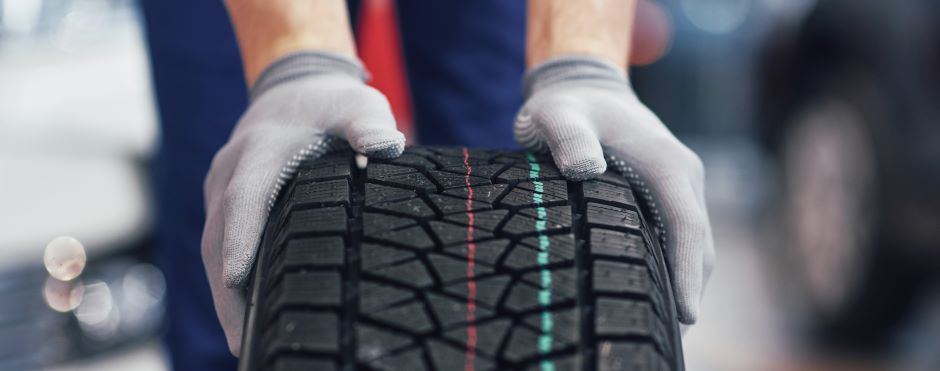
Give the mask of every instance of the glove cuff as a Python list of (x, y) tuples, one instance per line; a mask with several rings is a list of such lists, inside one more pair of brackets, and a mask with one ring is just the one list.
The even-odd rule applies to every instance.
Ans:
[(534, 67), (526, 73), (523, 83), (523, 98), (528, 98), (537, 91), (560, 83), (574, 81), (582, 81), (588, 83), (612, 84), (619, 87), (625, 87), (628, 82), (626, 74), (620, 68), (594, 57), (575, 55), (569, 55), (552, 58)]
[(255, 100), (264, 92), (285, 82), (316, 75), (322, 75), (333, 74), (346, 75), (359, 80), (364, 81), (368, 78), (368, 74), (359, 60), (338, 54), (318, 51), (301, 51), (288, 54), (270, 64), (260, 75), (250, 91), (251, 101)]

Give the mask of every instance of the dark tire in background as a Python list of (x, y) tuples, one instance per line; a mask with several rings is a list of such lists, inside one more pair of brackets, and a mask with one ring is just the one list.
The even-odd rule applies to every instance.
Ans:
[(634, 193), (626, 178), (612, 170), (598, 179), (584, 182), (566, 182), (547, 155), (528, 155), (518, 152), (411, 146), (399, 159), (370, 161), (366, 169), (357, 169), (352, 152), (332, 153), (300, 165), (296, 178), (287, 184), (271, 213), (250, 286), (250, 304), (242, 350), (241, 370), (683, 370), (682, 349), (669, 276), (655, 231), (648, 227), (648, 193)]

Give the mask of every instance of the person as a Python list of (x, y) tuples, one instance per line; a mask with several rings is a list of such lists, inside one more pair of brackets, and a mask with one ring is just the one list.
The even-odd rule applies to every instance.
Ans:
[[(356, 57), (346, 1), (242, 0), (212, 1), (152, 0), (143, 2), (154, 79), (161, 118), (161, 142), (154, 171), (157, 193), (158, 260), (168, 276), (168, 346), (175, 369), (233, 369), (240, 349), (246, 297), (244, 289), (271, 203), (283, 181), (291, 176), (298, 159), (314, 157), (333, 147), (339, 138), (363, 155), (380, 158), (397, 157), (405, 146), (405, 137), (397, 130), (387, 99), (365, 83), (368, 74)], [(703, 194), (703, 165), (635, 95), (628, 80), (627, 65), (636, 0), (597, 0), (583, 3), (565, 0), (481, 0), (469, 2), (398, 2), (407, 71), (416, 113), (417, 139), (422, 143), (511, 149), (516, 143), (532, 151), (549, 150), (563, 175), (572, 180), (588, 179), (606, 171), (607, 155), (626, 162), (645, 180), (665, 220), (667, 258), (672, 267), (679, 319), (683, 324), (695, 324), (701, 292), (713, 266), (714, 250)]]

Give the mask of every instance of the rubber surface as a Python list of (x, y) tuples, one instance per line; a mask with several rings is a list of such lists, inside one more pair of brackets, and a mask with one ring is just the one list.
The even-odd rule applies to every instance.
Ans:
[(396, 160), (371, 160), (366, 170), (357, 169), (351, 152), (332, 153), (301, 164), (296, 178), (288, 184), (272, 211), (253, 276), (240, 369), (246, 370), (683, 370), (682, 354), (669, 276), (658, 244), (653, 238), (627, 180), (612, 170), (598, 179), (584, 182), (566, 182), (548, 156), (513, 152), (412, 146)]

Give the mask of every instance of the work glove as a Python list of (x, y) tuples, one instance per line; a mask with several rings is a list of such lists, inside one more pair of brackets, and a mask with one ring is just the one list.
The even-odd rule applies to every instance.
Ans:
[(398, 131), (386, 97), (364, 83), (366, 74), (358, 61), (346, 57), (318, 52), (303, 52), (289, 55), (272, 64), (261, 74), (252, 90), (252, 102), (236, 126), (227, 143), (214, 157), (204, 185), (207, 216), (202, 241), (202, 255), (218, 316), (233, 354), (239, 356), (246, 302), (244, 286), (255, 258), (270, 209), (285, 182), (293, 176), (299, 163), (304, 159), (315, 158), (336, 146), (348, 144), (357, 152), (367, 156), (383, 158), (397, 157), (404, 150), (405, 136)]
[(662, 217), (666, 256), (671, 268), (679, 322), (689, 325), (696, 323), (701, 295), (713, 267), (715, 256), (710, 226), (704, 198), (704, 175), (702, 162), (693, 152), (679, 141), (666, 127), (635, 95), (623, 70), (594, 58), (578, 56), (567, 56), (550, 60), (528, 71), (524, 81), (525, 103), (517, 116), (514, 128), (515, 139), (523, 146), (534, 151), (549, 149), (557, 166), (565, 177), (572, 180), (585, 180), (605, 173), (609, 158), (612, 164), (643, 182), (652, 197), (654, 207)]

